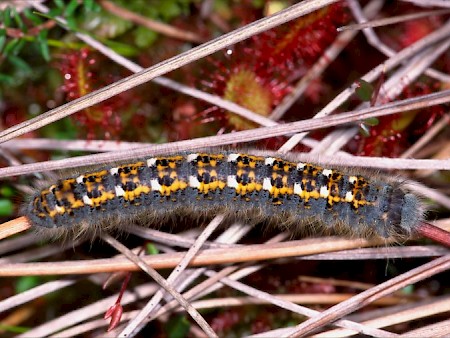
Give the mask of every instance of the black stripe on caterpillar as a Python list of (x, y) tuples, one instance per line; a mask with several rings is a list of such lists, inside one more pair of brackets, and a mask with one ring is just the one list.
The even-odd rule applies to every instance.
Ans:
[(155, 157), (117, 166), (107, 166), (95, 171), (61, 180), (35, 194), (23, 209), (23, 213), (36, 229), (47, 229), (58, 236), (70, 234), (76, 236), (81, 234), (127, 228), (125, 224), (138, 223), (154, 224), (162, 218), (174, 215), (212, 216), (222, 212), (233, 218), (243, 217), (253, 223), (264, 221), (297, 232), (307, 228), (314, 231), (342, 233), (356, 237), (403, 240), (415, 232), (423, 219), (424, 208), (419, 198), (404, 188), (402, 181), (369, 173), (359, 174), (341, 169), (329, 169), (318, 165), (294, 161), (273, 156), (261, 156), (231, 152), (215, 153), (199, 152)]

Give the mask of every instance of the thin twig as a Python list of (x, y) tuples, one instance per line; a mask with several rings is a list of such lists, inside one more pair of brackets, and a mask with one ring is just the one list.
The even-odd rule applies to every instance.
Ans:
[[(266, 244), (256, 244), (236, 247), (232, 250), (226, 249), (210, 249), (202, 250), (191, 262), (190, 266), (198, 266), (264, 260), (285, 257), (290, 257), (364, 247), (374, 245), (384, 245), (385, 242), (370, 241), (362, 239), (355, 239), (351, 240), (335, 237), (326, 237), (328, 238), (307, 239), (282, 243)], [(137, 266), (124, 257), (76, 261), (43, 262), (35, 263), (17, 263), (0, 266), (0, 276), (46, 275), (87, 274), (102, 272), (131, 271), (140, 270)], [(173, 268), (180, 262), (185, 253), (179, 252), (175, 253), (146, 256), (142, 258), (147, 264), (156, 269)]]
[(195, 149), (204, 148), (205, 144), (211, 147), (270, 138), (296, 132), (314, 130), (364, 120), (373, 117), (378, 117), (422, 108), (450, 102), (450, 90), (438, 92), (394, 102), (353, 112), (296, 122), (270, 127), (266, 127), (243, 131), (217, 136), (206, 137), (151, 146), (141, 147), (129, 150), (77, 157), (61, 160), (48, 161), (5, 168), (0, 168), (0, 178), (44, 171), (60, 169), (69, 167), (73, 168), (82, 166), (100, 164), (121, 161), (159, 154), (164, 154)]
[(444, 128), (449, 125), (450, 121), (450, 114), (448, 113), (443, 115), (441, 119), (425, 132), (425, 134), (420, 137), (419, 140), (403, 153), (400, 157), (403, 158), (407, 158), (412, 156), (418, 151), (434, 139), (437, 134)]
[[(244, 236), (249, 227), (246, 227), (239, 224), (234, 224), (225, 230), (216, 240), (217, 243), (234, 243), (240, 240)], [(218, 279), (215, 280), (210, 278), (196, 285), (188, 291), (183, 293), (183, 296), (187, 299), (191, 300), (193, 299), (197, 299), (203, 295), (207, 294), (206, 291), (211, 284), (219, 285)], [(171, 300), (163, 306), (156, 308), (157, 312), (149, 316), (145, 321), (141, 323), (137, 330), (135, 330), (135, 333), (144, 327), (148, 323), (166, 314), (169, 310), (173, 309), (178, 308), (178, 304), (175, 300)], [(228, 271), (237, 269), (237, 267), (230, 267), (222, 270), (221, 275), (226, 275)], [(201, 268), (195, 270), (197, 277), (204, 273), (206, 269), (205, 268)], [(239, 229), (242, 231), (235, 231)], [(187, 285), (186, 283), (183, 284)]]
[(50, 293), (72, 285), (77, 282), (77, 279), (62, 279), (60, 280), (50, 281), (17, 294), (6, 299), (0, 301), (0, 313), (2, 313), (16, 307), (26, 303), (32, 300)]
[(399, 336), (403, 338), (414, 337), (423, 337), (427, 336), (432, 337), (448, 337), (450, 334), (450, 319), (444, 320), (439, 322), (424, 326), (420, 328), (409, 331)]
[(336, 29), (340, 32), (348, 30), (361, 30), (361, 29), (385, 26), (393, 24), (400, 23), (421, 18), (437, 15), (441, 15), (446, 14), (450, 12), (450, 10), (445, 9), (443, 10), (434, 10), (396, 16), (374, 20), (362, 22), (357, 24), (352, 24), (345, 26), (343, 26)]
[(418, 6), (429, 7), (440, 7), (449, 8), (450, 6), (450, 2), (449, 4), (448, 0), (402, 0), (400, 1), (408, 2), (412, 3)]
[[(372, 327), (387, 327), (402, 323), (424, 318), (438, 314), (448, 312), (450, 304), (450, 297), (445, 297), (436, 299), (422, 301), (411, 305), (408, 309), (398, 311), (362, 322), (362, 324)], [(317, 338), (349, 337), (355, 335), (355, 332), (343, 329), (336, 329), (317, 334), (312, 337)], [(408, 335), (408, 337), (412, 337), (415, 335)], [(419, 334), (414, 336), (419, 337)], [(427, 336), (432, 336), (427, 334)]]
[(216, 334), (205, 320), (191, 304), (185, 300), (183, 296), (174, 289), (158, 272), (149, 266), (146, 262), (136, 255), (130, 250), (111, 236), (107, 234), (103, 234), (102, 239), (123, 254), (132, 262), (151, 277), (162, 287), (175, 299), (179, 302), (179, 303), (190, 315), (193, 319), (203, 330), (209, 337), (218, 337)]
[[(378, 37), (373, 29), (369, 27), (370, 28), (363, 29), (363, 33), (366, 37), (368, 43), (385, 55), (389, 57), (393, 57), (396, 53), (395, 51), (381, 41)], [(362, 10), (358, 2), (353, 0), (349, 0), (348, 3), (353, 15), (358, 22), (361, 23), (365, 22), (367, 19), (365, 14)], [(429, 68), (424, 72), (429, 76), (443, 82), (450, 82), (450, 76), (441, 72), (435, 70), (431, 68)]]
[[(198, 252), (204, 243), (217, 228), (223, 220), (225, 216), (223, 215), (219, 215), (214, 218), (204, 230), (191, 247), (178, 265), (176, 269), (172, 271), (167, 280), (168, 285), (173, 284), (180, 275), (186, 268), (193, 258)], [(137, 316), (132, 320), (120, 334), (120, 336), (127, 337), (134, 337), (133, 331), (145, 320), (145, 318), (152, 314), (155, 307), (161, 300), (164, 294), (160, 289), (145, 306), (141, 310)]]
[(27, 230), (31, 228), (31, 225), (29, 221), (26, 217), (20, 217), (15, 219), (1, 224), (0, 227), (0, 240), (4, 239), (13, 235)]
[(319, 315), (304, 322), (292, 329), (292, 333), (288, 337), (298, 337), (306, 335), (318, 328), (328, 324), (352, 312), (369, 304), (374, 300), (385, 296), (406, 286), (434, 275), (447, 270), (450, 268), (450, 255), (446, 255), (405, 273), (391, 279), (357, 295), (348, 300), (341, 303), (326, 310)]
[(194, 33), (184, 30), (179, 29), (167, 24), (150, 19), (128, 10), (110, 1), (105, 0), (101, 0), (100, 5), (109, 12), (123, 19), (128, 20), (145, 27), (153, 31), (160, 33), (169, 37), (176, 38), (182, 40), (200, 43), (204, 40), (198, 35)]
[[(314, 318), (318, 316), (322, 313), (290, 302), (285, 301), (266, 292), (261, 291), (249, 286), (235, 280), (233, 275), (230, 276), (220, 279), (222, 283), (235, 289), (243, 293), (259, 299), (265, 300), (281, 308), (284, 308), (288, 310), (305, 316)], [(348, 320), (339, 320), (332, 324), (351, 329), (357, 332), (372, 335), (378, 337), (392, 337), (397, 335), (386, 331), (364, 326), (358, 323), (352, 322)], [(216, 273), (212, 271), (208, 271), (207, 275), (211, 276)], [(273, 337), (274, 335), (268, 336)]]

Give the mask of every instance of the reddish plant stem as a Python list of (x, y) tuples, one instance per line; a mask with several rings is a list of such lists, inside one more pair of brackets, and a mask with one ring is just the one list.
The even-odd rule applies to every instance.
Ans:
[(437, 242), (442, 244), (447, 247), (450, 247), (450, 232), (447, 231), (433, 225), (425, 222), (421, 222), (421, 223), (417, 230), (417, 233), (423, 237), (431, 239)]

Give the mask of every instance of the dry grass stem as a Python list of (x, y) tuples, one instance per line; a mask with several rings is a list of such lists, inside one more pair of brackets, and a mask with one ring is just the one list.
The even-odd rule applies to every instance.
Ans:
[(266, 127), (232, 133), (219, 136), (212, 136), (151, 146), (101, 154), (82, 156), (61, 160), (48, 161), (5, 168), (0, 168), (0, 178), (65, 168), (69, 167), (73, 168), (82, 166), (109, 163), (165, 153), (165, 154), (188, 150), (203, 148), (207, 145), (211, 147), (254, 141), (301, 131), (307, 131), (345, 124), (370, 118), (384, 116), (450, 102), (450, 89), (439, 92), (398, 101), (375, 107), (367, 108), (352, 112), (284, 124), (271, 127)]
[(129, 20), (139, 25), (141, 25), (149, 29), (170, 37), (183, 40), (200, 43), (204, 40), (196, 34), (188, 31), (178, 29), (174, 27), (164, 23), (152, 20), (121, 7), (114, 3), (110, 1), (105, 0), (101, 0), (100, 3), (101, 6), (111, 13), (116, 15), (124, 19)]
[[(219, 215), (214, 218), (196, 240), (183, 258), (177, 266), (171, 273), (167, 279), (168, 285), (173, 284), (180, 275), (186, 268), (199, 251), (203, 244), (217, 228), (224, 219), (224, 215)], [(119, 335), (128, 337), (133, 336), (133, 332), (146, 318), (152, 314), (155, 307), (161, 300), (164, 294), (163, 290), (159, 290), (139, 313), (127, 326)], [(209, 335), (215, 332), (205, 330), (205, 328), (197, 322), (204, 330)]]
[[(376, 49), (385, 55), (389, 57), (393, 57), (396, 53), (395, 51), (381, 41), (378, 37), (373, 28), (369, 27), (363, 30), (363, 33), (366, 37), (368, 43)], [(367, 21), (367, 17), (363, 12), (358, 2), (354, 0), (348, 0), (349, 7), (358, 23), (362, 23)], [(439, 72), (429, 67), (425, 72), (425, 74), (440, 81), (445, 82), (450, 81), (450, 76), (441, 72)]]
[[(289, 257), (357, 248), (373, 245), (383, 245), (387, 243), (380, 243), (372, 242), (362, 239), (357, 239), (351, 240), (340, 238), (330, 237), (324, 240), (324, 238), (308, 239), (283, 243), (246, 245), (247, 246), (237, 247), (231, 251), (228, 249), (214, 249), (202, 250), (191, 262), (190, 266), (197, 266), (263, 260), (284, 257)], [(130, 271), (135, 271), (139, 269), (125, 258), (110, 258), (108, 259), (85, 260), (79, 261), (62, 261), (55, 263), (24, 263), (6, 264), (0, 267), (0, 276), (43, 275), (80, 274), (85, 274), (103, 272)], [(176, 266), (184, 255), (183, 251), (171, 254), (162, 254), (143, 257), (145, 263), (156, 269), (168, 268), (172, 268)]]
[(354, 30), (361, 30), (361, 29), (377, 27), (390, 25), (394, 24), (426, 17), (433, 16), (448, 14), (450, 10), (443, 9), (445, 10), (438, 10), (426, 11), (417, 13), (402, 15), (380, 19), (368, 21), (363, 23), (355, 24), (339, 27), (337, 31)]
[(352, 298), (326, 310), (319, 315), (300, 324), (293, 329), (289, 337), (297, 337), (308, 334), (316, 329), (332, 322), (374, 301), (406, 286), (438, 273), (448, 270), (450, 267), (450, 255), (445, 255), (408, 272), (393, 278)]
[[(249, 286), (235, 280), (233, 275), (221, 279), (222, 283), (253, 297), (264, 300), (274, 305), (305, 316), (310, 317), (318, 316), (320, 312), (295, 304), (291, 302), (287, 302), (266, 292), (261, 291)], [(379, 337), (392, 337), (394, 334), (381, 330), (372, 328), (347, 320), (339, 320), (333, 324), (335, 325), (343, 327), (355, 330), (355, 331)], [(206, 275), (215, 275), (214, 271), (208, 271)], [(268, 336), (269, 337), (275, 336), (273, 334)]]
[(435, 138), (450, 122), (450, 116), (447, 112), (447, 114), (443, 115), (441, 119), (435, 124), (427, 130), (423, 136), (413, 145), (399, 157), (404, 158), (412, 157), (415, 153), (435, 139)]
[(414, 330), (409, 331), (399, 336), (403, 338), (412, 337), (423, 337), (427, 336), (434, 337), (446, 337), (450, 335), (450, 318), (449, 320), (445, 320), (425, 326)]
[(0, 240), (9, 237), (13, 235), (27, 230), (31, 228), (31, 226), (28, 220), (24, 217), (19, 217), (19, 218), (6, 222), (0, 225)]
[[(203, 330), (209, 337), (218, 337), (216, 334), (205, 320), (191, 304), (184, 299), (182, 295), (175, 290), (158, 272), (151, 267), (143, 260), (122, 244), (108, 234), (103, 234), (102, 239), (104, 240), (123, 254), (134, 264), (146, 273), (171, 295), (189, 314), (192, 318)], [(131, 334), (134, 329), (133, 327), (129, 332)]]
[[(361, 322), (362, 324), (377, 328), (388, 327), (393, 325), (407, 322), (447, 312), (450, 306), (450, 297), (445, 297), (443, 298), (433, 299), (420, 302), (414, 304), (410, 304), (410, 307), (404, 310), (396, 311), (388, 315), (383, 315), (373, 319)], [(345, 337), (354, 336), (356, 333), (349, 330), (337, 329), (314, 335), (313, 338), (338, 337)]]
[(412, 3), (418, 6), (429, 7), (441, 7), (448, 8), (450, 7), (450, 3), (446, 0), (402, 0), (400, 1), (408, 2)]

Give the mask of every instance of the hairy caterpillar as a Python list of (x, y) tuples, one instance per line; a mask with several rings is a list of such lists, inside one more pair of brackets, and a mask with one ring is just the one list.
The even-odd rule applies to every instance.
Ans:
[(416, 229), (422, 220), (424, 209), (418, 197), (406, 190), (400, 181), (367, 174), (347, 173), (342, 170), (330, 169), (308, 163), (297, 162), (287, 159), (230, 152), (216, 153), (188, 153), (150, 158), (133, 163), (105, 167), (97, 171), (61, 180), (36, 194), (24, 208), (23, 213), (36, 228), (49, 228), (57, 234), (80, 234), (84, 232), (103, 231), (149, 218), (153, 220), (173, 214), (193, 213), (197, 215), (209, 215), (223, 212), (232, 217), (245, 217), (255, 222), (271, 222), (295, 232), (307, 227), (320, 226), (321, 231), (331, 231), (367, 238), (392, 238), (398, 240), (409, 237)]

